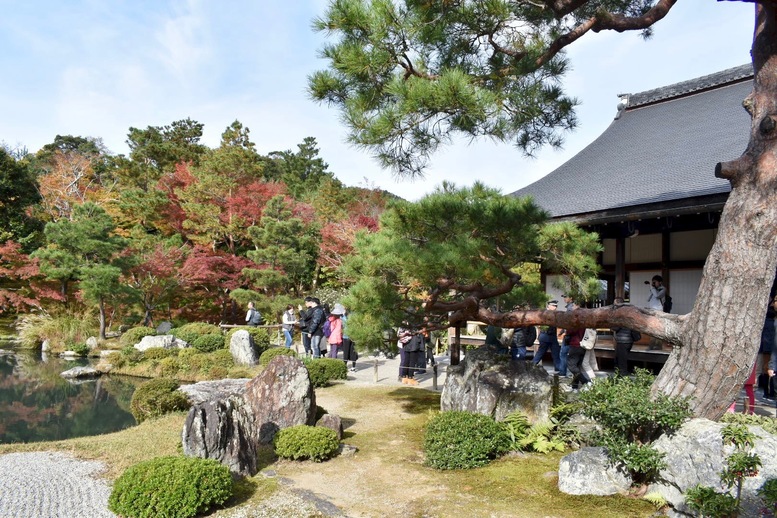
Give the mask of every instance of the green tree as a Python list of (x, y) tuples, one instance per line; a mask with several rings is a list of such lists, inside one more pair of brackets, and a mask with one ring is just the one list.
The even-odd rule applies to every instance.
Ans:
[(46, 244), (31, 255), (40, 261), (40, 270), (46, 277), (60, 282), (62, 295), (67, 297), (69, 283), (79, 281), (84, 298), (97, 303), (100, 316), (100, 337), (105, 339), (105, 301), (117, 292), (119, 279), (121, 272), (118, 255), (126, 245), (125, 239), (114, 234), (115, 226), (111, 217), (100, 207), (91, 202), (74, 206), (71, 219), (63, 219), (57, 222), (48, 223), (44, 229)]
[[(309, 86), (313, 98), (339, 108), (350, 131), (349, 140), (372, 151), (386, 165), (405, 175), (419, 174), (434, 151), (456, 134), (513, 142), (529, 152), (541, 145), (561, 143), (560, 131), (574, 128), (574, 100), (564, 95), (559, 81), (567, 66), (561, 51), (590, 32), (638, 30), (649, 36), (651, 27), (669, 13), (676, 0), (597, 0), (520, 2), (513, 0), (438, 2), (375, 0), (332, 0), (323, 16), (315, 22), (316, 29), (333, 34), (335, 42), (322, 49), (330, 68), (312, 75)], [(474, 302), (461, 316), (491, 323), (553, 323), (569, 318), (586, 327), (623, 325), (677, 345), (652, 387), (668, 395), (691, 396), (694, 414), (715, 419), (723, 413), (751, 372), (777, 265), (777, 183), (772, 158), (777, 151), (777, 45), (777, 5), (771, 2), (754, 2), (756, 24), (751, 52), (755, 74), (753, 94), (742, 103), (752, 118), (749, 144), (740, 159), (716, 165), (715, 175), (730, 181), (732, 189), (721, 217), (716, 240), (706, 262), (694, 309), (687, 315), (658, 314), (628, 306), (581, 310), (573, 316), (515, 312), (509, 316), (491, 315)]]
[(346, 264), (346, 273), (353, 283), (347, 302), (356, 317), (349, 319), (349, 330), (357, 344), (380, 334), (385, 328), (407, 322), (444, 328), (481, 308), (495, 324), (510, 328), (505, 318), (482, 308), (498, 297), (509, 297), (513, 303), (539, 307), (544, 306), (546, 295), (536, 275), (528, 281), (517, 270), (524, 263), (539, 263), (551, 269), (569, 274), (580, 285), (597, 273), (596, 254), (600, 249), (596, 235), (586, 233), (569, 223), (546, 224), (547, 215), (529, 200), (503, 196), (499, 191), (476, 184), (471, 188), (458, 188), (449, 184), (444, 184), (433, 193), (413, 203), (398, 200), (383, 213), (380, 232), (359, 234), (354, 254)]
[(276, 163), (270, 169), (280, 169), (280, 178), (287, 186), (290, 194), (296, 199), (303, 199), (310, 194), (315, 192), (322, 180), (334, 178), (332, 173), (328, 171), (328, 166), (319, 155), (316, 139), (312, 137), (306, 137), (301, 144), (297, 144), (298, 149), (296, 153), (290, 150), (270, 153), (270, 158), (275, 159)]
[(176, 121), (166, 126), (149, 126), (144, 130), (132, 127), (129, 130), (127, 143), (130, 149), (130, 158), (135, 166), (129, 168), (126, 175), (132, 178), (137, 187), (143, 190), (147, 190), (154, 185), (164, 172), (170, 172), (175, 165), (182, 162), (189, 162), (197, 164), (202, 155), (206, 151), (206, 147), (199, 143), (202, 136), (203, 124), (188, 118), (183, 120)]
[(315, 226), (305, 223), (299, 218), (293, 216), (292, 211), (283, 196), (276, 196), (269, 201), (259, 225), (247, 229), (256, 249), (247, 252), (247, 256), (260, 267), (246, 269), (245, 273), (256, 285), (261, 287), (267, 294), (275, 294), (292, 292), (298, 296), (313, 282), (318, 246), (318, 232)]
[(40, 237), (41, 223), (27, 214), (27, 209), (39, 203), (41, 198), (36, 187), (35, 179), (27, 164), (16, 160), (8, 151), (0, 147), (0, 242), (4, 242), (10, 239), (23, 244), (28, 252), (34, 249)]

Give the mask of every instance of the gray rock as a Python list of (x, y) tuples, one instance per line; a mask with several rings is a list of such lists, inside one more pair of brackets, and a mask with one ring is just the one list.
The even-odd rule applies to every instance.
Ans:
[(260, 443), (270, 443), (280, 429), (302, 424), (314, 426), (316, 409), (315, 394), (307, 370), (301, 360), (288, 356), (278, 356), (269, 363), (265, 370), (248, 383), (245, 390), (244, 397), (254, 417)]
[(167, 321), (163, 321), (158, 325), (156, 329), (156, 333), (159, 335), (163, 335), (169, 333), (169, 331), (173, 328), (173, 324), (171, 322)]
[(48, 352), (50, 349), (50, 341), (47, 339), (43, 341), (41, 347), (42, 352)]
[(86, 343), (87, 347), (91, 350), (91, 349), (95, 349), (98, 345), (98, 339), (92, 336), (87, 338)]
[(597, 495), (601, 496), (617, 494), (625, 494), (631, 486), (631, 478), (626, 470), (622, 467), (611, 466), (604, 447), (587, 447), (574, 452), (562, 458), (559, 465), (558, 484), (559, 490), (564, 493), (574, 495)]
[(184, 393), (192, 404), (194, 405), (208, 401), (212, 401), (222, 399), (226, 399), (232, 396), (238, 396), (242, 398), (246, 385), (251, 378), (241, 378), (239, 379), (226, 379), (210, 381), (204, 381), (186, 385), (183, 385), (177, 389)]
[(453, 410), (470, 411), (492, 416), (497, 420), (501, 420), (513, 411), (519, 410), (526, 414), (531, 422), (548, 420), (552, 400), (551, 379), (545, 370), (529, 361), (506, 361), (503, 356), (498, 355), (490, 348), (485, 346), (468, 352), (463, 361), (458, 366), (449, 366), (441, 397), (441, 407), (442, 411)]
[[(660, 473), (661, 482), (653, 484), (648, 488), (648, 492), (658, 492), (667, 500), (674, 509), (674, 516), (694, 515), (684, 502), (683, 492), (698, 484), (714, 487), (720, 490), (721, 486), (719, 475), (725, 464), (725, 459), (734, 451), (733, 446), (723, 444), (720, 432), (726, 425), (705, 419), (696, 418), (687, 422), (672, 436), (661, 436), (654, 444), (655, 449), (666, 454), (667, 468)], [(757, 476), (745, 478), (742, 490), (741, 516), (759, 516), (761, 502), (755, 491), (769, 478), (777, 478), (777, 459), (774, 454), (777, 449), (777, 437), (766, 432), (760, 426), (749, 426), (750, 431), (757, 437), (753, 451), (759, 456), (763, 464)]]
[(343, 430), (342, 421), (339, 415), (333, 414), (325, 414), (316, 422), (316, 426), (321, 427), (325, 427), (331, 429), (336, 432), (338, 441), (343, 439)]
[(340, 444), (339, 449), (339, 455), (345, 457), (349, 457), (353, 456), (357, 453), (358, 449), (354, 446), (345, 444)]
[(225, 399), (200, 403), (191, 408), (187, 416), (182, 434), (183, 451), (186, 456), (214, 459), (229, 467), (230, 471), (245, 476), (254, 476), (257, 471), (257, 442), (254, 421), (242, 397), (237, 396)]
[(74, 367), (60, 374), (63, 378), (70, 379), (74, 379), (93, 378), (98, 377), (102, 374), (100, 371), (94, 368), (90, 367)]
[(252, 476), (257, 472), (256, 455), (259, 444), (271, 442), (278, 430), (300, 424), (313, 424), (315, 417), (315, 396), (307, 370), (299, 359), (280, 355), (272, 361), (260, 375), (246, 383), (242, 380), (230, 380), (223, 384), (215, 383), (197, 388), (181, 389), (191, 397), (203, 399), (218, 397), (196, 403), (188, 414), (182, 433), (183, 448), (186, 455), (216, 459), (229, 467), (232, 472), (242, 475)]
[(257, 364), (257, 357), (253, 340), (250, 334), (245, 330), (237, 330), (232, 336), (230, 340), (230, 350), (235, 364), (252, 366)]
[(151, 348), (162, 348), (169, 349), (180, 348), (180, 349), (189, 347), (188, 343), (179, 339), (172, 335), (151, 335), (143, 337), (139, 343), (134, 345), (134, 348), (140, 351), (144, 351)]

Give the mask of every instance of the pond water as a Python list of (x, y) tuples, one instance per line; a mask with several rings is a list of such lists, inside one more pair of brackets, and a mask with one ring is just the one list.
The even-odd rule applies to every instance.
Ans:
[(89, 365), (89, 361), (84, 359), (66, 360), (36, 352), (13, 350), (0, 350), (0, 443), (35, 442), (109, 433), (134, 426), (136, 422), (129, 409), (133, 392), (144, 379), (121, 376), (103, 376), (94, 380), (84, 381), (79, 380), (69, 381), (61, 377), (60, 373), (73, 367)]

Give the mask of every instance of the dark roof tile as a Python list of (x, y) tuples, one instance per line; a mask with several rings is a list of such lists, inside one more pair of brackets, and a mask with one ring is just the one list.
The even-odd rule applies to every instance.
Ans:
[[(745, 149), (749, 138), (750, 118), (742, 106), (742, 101), (752, 91), (752, 71), (736, 80), (732, 78), (742, 73), (742, 66), (721, 73), (634, 95), (631, 99), (654, 99), (650, 103), (632, 104), (594, 141), (567, 162), (536, 182), (513, 193), (518, 196), (532, 195), (537, 203), (554, 217), (570, 217), (575, 215), (722, 193), (730, 191), (729, 182), (713, 177), (716, 163), (737, 158)], [(647, 94), (673, 88), (676, 95), (655, 103), (658, 95)]]

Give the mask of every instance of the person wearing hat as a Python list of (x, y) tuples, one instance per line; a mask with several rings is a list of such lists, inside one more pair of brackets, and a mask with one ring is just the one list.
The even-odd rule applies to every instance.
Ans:
[(327, 339), (329, 344), (329, 350), (328, 357), (335, 359), (337, 358), (338, 348), (342, 348), (343, 338), (343, 330), (341, 317), (345, 314), (345, 309), (343, 305), (339, 303), (336, 303), (328, 318), (329, 326), (329, 334)]
[[(551, 351), (555, 371), (561, 372), (560, 353), (560, 346), (557, 335), (557, 330), (555, 326), (541, 325), (538, 339), (539, 345), (532, 360), (535, 365), (541, 364), (543, 358), (547, 351)], [(558, 300), (550, 300), (546, 306), (546, 310), (551, 311), (556, 311), (558, 307)]]

